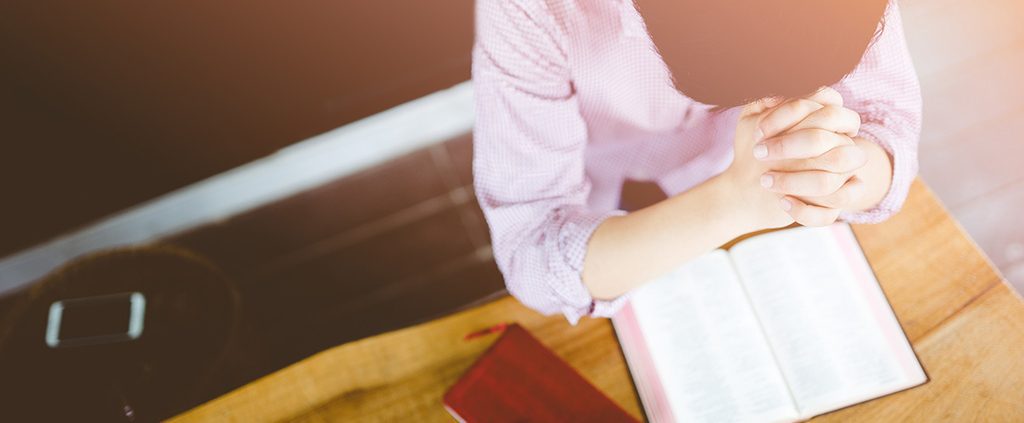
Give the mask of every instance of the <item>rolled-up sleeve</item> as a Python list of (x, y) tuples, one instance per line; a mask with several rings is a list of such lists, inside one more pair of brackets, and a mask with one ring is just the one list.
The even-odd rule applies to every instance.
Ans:
[(900, 210), (907, 196), (910, 187), (918, 171), (918, 148), (922, 118), (920, 86), (905, 41), (899, 10), (895, 2), (890, 2), (878, 34), (855, 70), (833, 87), (844, 96), (845, 106), (858, 112), (862, 120), (859, 136), (881, 146), (892, 158), (893, 171), (891, 185), (887, 193), (876, 207), (863, 211), (842, 213), (839, 218), (852, 223), (877, 223), (885, 220)]
[(622, 301), (595, 301), (580, 279), (590, 234), (609, 216), (624, 214), (620, 211), (596, 212), (586, 206), (591, 186), (584, 171), (584, 151), (587, 140), (587, 130), (578, 110), (563, 44), (551, 15), (542, 2), (523, 2), (504, 0), (478, 0), (476, 4), (476, 40), (474, 48), (472, 73), (475, 100), (474, 156), (473, 169), (476, 194), (490, 229), (495, 258), (510, 293), (526, 305), (546, 314), (561, 313), (574, 325), (584, 315), (607, 316), (614, 312)]

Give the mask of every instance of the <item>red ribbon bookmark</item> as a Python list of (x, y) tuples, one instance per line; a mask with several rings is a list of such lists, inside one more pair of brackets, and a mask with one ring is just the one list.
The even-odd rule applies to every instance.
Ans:
[(467, 341), (487, 335), (504, 331), (511, 323), (505, 323), (503, 322), (485, 329), (469, 333), (463, 339)]

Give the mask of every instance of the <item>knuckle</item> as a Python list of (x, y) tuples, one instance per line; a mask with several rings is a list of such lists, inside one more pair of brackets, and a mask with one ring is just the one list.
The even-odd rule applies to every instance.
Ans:
[(862, 119), (859, 113), (851, 109), (848, 109), (851, 116), (851, 120), (855, 122), (855, 127), (859, 129), (862, 123)]
[(787, 137), (784, 137), (765, 142), (768, 148), (771, 156), (783, 158), (788, 157), (787, 155), (789, 152), (790, 148), (787, 147)]
[(818, 165), (823, 169), (832, 172), (840, 171), (843, 167), (845, 158), (839, 149), (821, 156), (818, 159)]
[(795, 175), (794, 176), (782, 174), (784, 175), (780, 175), (780, 187), (781, 191), (787, 193), (792, 194), (796, 194), (800, 192), (805, 190), (804, 186), (805, 184), (801, 179), (801, 178)]
[(822, 120), (829, 122), (833, 122), (839, 120), (842, 116), (842, 112), (838, 106), (829, 105), (824, 107), (820, 110), (818, 112)]
[(758, 124), (759, 128), (762, 130), (765, 135), (773, 134), (777, 132), (779, 126), (778, 122), (780, 113), (785, 113), (781, 108), (773, 112), (763, 118)]
[(861, 165), (858, 162), (858, 158), (855, 153), (846, 148), (836, 148), (821, 157), (821, 164), (824, 169), (833, 172), (845, 172), (855, 169)]
[(815, 178), (814, 189), (818, 195), (827, 195), (831, 193), (829, 189), (832, 185), (831, 177), (827, 174), (822, 174)]
[(841, 94), (836, 90), (829, 86), (824, 86), (820, 91), (820, 93), (835, 102), (839, 105), (843, 105), (843, 98)]
[(772, 118), (773, 112), (769, 113), (769, 114), (758, 117), (757, 116), (751, 117), (751, 122), (752, 128), (756, 131), (758, 129), (766, 134), (768, 134), (771, 128)]
[(807, 141), (810, 148), (816, 151), (825, 151), (829, 143), (829, 138), (828, 131), (823, 130), (819, 129), (815, 129), (809, 132)]
[(841, 184), (840, 176), (836, 174), (825, 172), (819, 172), (812, 180), (812, 189), (814, 190), (814, 194), (821, 196), (832, 195), (838, 188)]
[(803, 115), (805, 117), (819, 110), (824, 107), (820, 103), (810, 100), (802, 99), (797, 102), (798, 104), (799, 110)]
[(791, 190), (792, 183), (790, 179), (786, 174), (782, 173), (773, 173), (773, 184), (772, 188), (779, 191), (786, 192), (792, 191)]

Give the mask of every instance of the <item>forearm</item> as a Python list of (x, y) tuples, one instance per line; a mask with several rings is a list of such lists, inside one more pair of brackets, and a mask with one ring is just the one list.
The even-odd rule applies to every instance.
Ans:
[(870, 209), (878, 205), (888, 192), (892, 182), (893, 173), (892, 160), (888, 153), (878, 144), (860, 137), (855, 137), (854, 142), (861, 147), (867, 156), (865, 165), (853, 173), (864, 182), (864, 193), (848, 207), (850, 211), (861, 211)]
[(690, 190), (628, 215), (609, 218), (596, 229), (589, 242), (582, 275), (583, 283), (595, 299), (611, 299), (621, 295), (701, 254), (705, 253), (745, 233), (760, 229), (736, 204), (735, 196), (724, 177), (719, 175)]

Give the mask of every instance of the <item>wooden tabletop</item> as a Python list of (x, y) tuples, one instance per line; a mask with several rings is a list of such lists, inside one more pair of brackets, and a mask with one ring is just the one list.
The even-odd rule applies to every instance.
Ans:
[[(924, 184), (917, 181), (902, 212), (881, 225), (854, 225), (854, 230), (882, 286), (931, 381), (925, 385), (816, 418), (821, 421), (1024, 421), (1024, 304)], [(342, 345), (320, 353), (256, 381), (172, 419), (179, 422), (198, 421), (453, 421), (441, 406), (441, 396), (496, 338), (495, 334), (464, 342), (463, 335), (503, 322), (518, 322), (631, 414), (642, 418), (641, 407), (609, 320), (585, 319), (575, 328), (559, 316), (541, 316), (507, 296), (497, 301), (431, 322)]]

